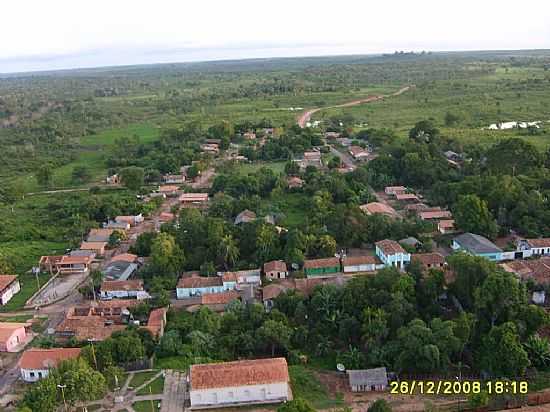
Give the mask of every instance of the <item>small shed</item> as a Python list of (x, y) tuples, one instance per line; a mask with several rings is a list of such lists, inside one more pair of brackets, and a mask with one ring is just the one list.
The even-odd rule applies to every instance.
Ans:
[(348, 370), (347, 373), (352, 392), (385, 391), (388, 385), (387, 371), (385, 367), (379, 367), (379, 368), (360, 370)]

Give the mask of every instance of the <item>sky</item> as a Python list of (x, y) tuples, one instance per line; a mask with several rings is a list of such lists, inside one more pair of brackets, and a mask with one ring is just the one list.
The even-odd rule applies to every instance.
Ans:
[(250, 58), (384, 53), (397, 50), (416, 51), (550, 49), (550, 0), (464, 0), (452, 2), (443, 0), (275, 0), (16, 0), (2, 3), (0, 31), (0, 73), (101, 66)]

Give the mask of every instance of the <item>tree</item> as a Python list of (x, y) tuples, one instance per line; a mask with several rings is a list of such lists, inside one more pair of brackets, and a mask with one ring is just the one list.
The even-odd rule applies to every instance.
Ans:
[(24, 405), (34, 412), (50, 412), (56, 410), (57, 402), (57, 381), (53, 374), (52, 374), (47, 377), (42, 379), (30, 387), (25, 393), (23, 400)]
[(44, 164), (37, 170), (36, 174), (36, 178), (39, 185), (45, 187), (51, 187), (53, 183), (53, 171), (50, 165), (48, 164)]
[(323, 235), (319, 237), (317, 242), (318, 246), (318, 255), (321, 257), (331, 257), (335, 255), (336, 251), (336, 245), (337, 247), (336, 241), (332, 236), (328, 235)]
[(308, 401), (300, 398), (297, 398), (285, 403), (277, 408), (277, 412), (315, 412), (316, 410), (310, 405)]
[(493, 173), (502, 174), (508, 174), (513, 176), (525, 173), (541, 166), (543, 162), (543, 156), (534, 145), (523, 139), (515, 138), (502, 140), (490, 148), (487, 153), (487, 166)]
[(328, 163), (328, 168), (331, 169), (336, 169), (341, 167), (342, 162), (340, 158), (341, 157), (335, 156), (331, 158)]
[(448, 112), (445, 115), (445, 120), (444, 118), (445, 126), (449, 127), (454, 126), (460, 121), (460, 116), (454, 113)]
[(292, 329), (283, 322), (270, 319), (264, 322), (264, 323), (257, 331), (258, 335), (263, 342), (270, 346), (271, 352), (271, 356), (274, 357), (277, 348), (284, 350), (287, 350), (289, 345), (292, 334)]
[(197, 177), (199, 175), (200, 171), (199, 167), (195, 164), (192, 164), (187, 170), (187, 176), (189, 179), (193, 179)]
[(550, 364), (550, 343), (547, 337), (541, 337), (537, 335), (531, 335), (525, 343), (524, 347), (528, 355), (530, 361), (532, 365), (538, 368), (547, 368)]
[(90, 180), (91, 176), (90, 171), (88, 167), (83, 165), (78, 165), (73, 168), (72, 175), (72, 180), (76, 182), (83, 183), (84, 183)]
[(367, 412), (390, 412), (393, 410), (392, 409), (385, 399), (377, 399), (372, 405), (371, 404), (367, 410)]
[(486, 236), (493, 239), (496, 236), (498, 229), (496, 222), (488, 208), (486, 201), (482, 200), (475, 194), (471, 194), (462, 196), (461, 196), (455, 207), (454, 213), (453, 213), (457, 226), (466, 232), (469, 232)]
[(419, 142), (427, 143), (431, 143), (439, 137), (439, 130), (434, 126), (432, 122), (427, 120), (422, 120), (424, 121), (417, 122), (413, 128), (409, 132), (409, 138), (415, 140)]
[(522, 375), (529, 364), (529, 358), (527, 353), (520, 343), (520, 338), (517, 332), (516, 326), (510, 321), (499, 326), (494, 326), (490, 331), (488, 335), (483, 338), (483, 344), (480, 362), (481, 368), (496, 377), (513, 377)]
[[(292, 161), (288, 161), (285, 165), (285, 173), (288, 175), (295, 175), (299, 174), (300, 170), (300, 168), (298, 162)], [(550, 152), (549, 155), (550, 157)]]
[(228, 262), (233, 267), (236, 263), (240, 254), (239, 249), (235, 240), (231, 235), (225, 235), (222, 239), (220, 246), (220, 250), (221, 254), (226, 270), (227, 270), (228, 266)]
[(489, 275), (497, 269), (496, 265), (483, 257), (472, 256), (462, 253), (449, 256), (447, 260), (455, 275), (454, 281), (450, 284), (450, 288), (453, 294), (457, 297), (464, 309), (469, 310), (474, 308), (474, 292), (485, 280)]
[(65, 392), (65, 398), (68, 403), (73, 405), (77, 402), (82, 401), (89, 401), (97, 399), (103, 396), (107, 389), (105, 377), (100, 372), (93, 370), (83, 358), (62, 361), (54, 372), (59, 383), (66, 385)]
[(517, 313), (519, 306), (527, 302), (525, 288), (524, 284), (520, 283), (514, 275), (501, 269), (489, 274), (480, 287), (474, 292), (475, 306), (478, 312), (478, 317), (486, 319), (488, 323), (492, 326), (512, 320), (512, 316)]
[(125, 236), (123, 232), (116, 230), (114, 231), (113, 231), (109, 237), (108, 241), (108, 245), (110, 248), (114, 248), (119, 245), (122, 240), (123, 240)]
[(119, 174), (122, 183), (128, 188), (132, 190), (137, 190), (141, 188), (144, 184), (145, 172), (143, 168), (134, 166), (132, 166), (121, 169)]
[(151, 250), (151, 263), (154, 270), (158, 275), (164, 275), (173, 277), (179, 273), (183, 266), (184, 260), (184, 256), (183, 252), (175, 242), (174, 236), (166, 233), (159, 233), (152, 243)]

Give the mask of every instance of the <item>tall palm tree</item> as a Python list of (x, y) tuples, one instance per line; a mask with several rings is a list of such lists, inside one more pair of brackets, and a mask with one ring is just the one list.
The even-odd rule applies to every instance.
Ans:
[(239, 257), (239, 249), (235, 240), (231, 235), (226, 235), (222, 238), (220, 246), (221, 253), (226, 271), (228, 268), (228, 263), (230, 263), (233, 267), (237, 261)]

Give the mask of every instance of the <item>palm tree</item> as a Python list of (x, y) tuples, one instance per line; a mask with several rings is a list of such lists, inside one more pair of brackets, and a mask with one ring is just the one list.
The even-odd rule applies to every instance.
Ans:
[(225, 235), (222, 239), (220, 246), (222, 256), (224, 264), (226, 271), (228, 268), (228, 263), (234, 266), (238, 259), (239, 255), (239, 249), (235, 240), (231, 235)]

